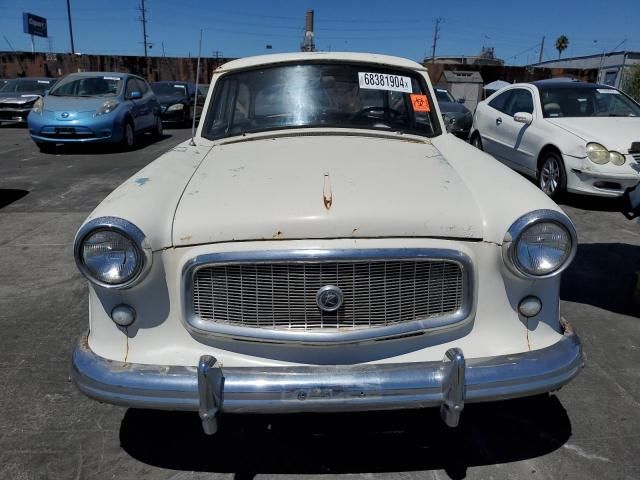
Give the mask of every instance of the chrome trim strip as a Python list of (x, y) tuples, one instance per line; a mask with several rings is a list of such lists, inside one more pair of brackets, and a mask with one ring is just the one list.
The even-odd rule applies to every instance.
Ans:
[[(213, 414), (212, 407), (227, 413), (341, 412), (431, 407), (446, 404), (455, 410), (461, 410), (462, 403), (492, 401), (533, 395), (557, 390), (577, 375), (584, 364), (580, 339), (568, 328), (558, 342), (546, 348), (516, 354), (466, 360), (463, 372), (464, 391), (454, 385), (447, 392), (444, 376), (460, 378), (463, 359), (455, 356), (450, 360), (451, 368), (446, 376), (441, 361), (397, 364), (370, 364), (323, 366), (220, 368), (223, 375), (220, 404), (215, 399), (203, 409)], [(71, 376), (78, 389), (86, 395), (100, 401), (124, 406), (156, 409), (200, 411), (197, 367), (148, 365), (117, 362), (100, 357), (90, 350), (85, 335), (75, 347), (72, 358)]]
[[(510, 271), (520, 277), (528, 279), (543, 279), (558, 275), (570, 265), (576, 254), (578, 245), (577, 234), (574, 226), (570, 219), (565, 215), (555, 210), (543, 209), (530, 212), (518, 218), (510, 227), (505, 235), (502, 247), (502, 253), (504, 262)], [(557, 269), (545, 275), (538, 276), (530, 274), (520, 269), (517, 262), (515, 248), (520, 237), (525, 229), (539, 222), (552, 222), (558, 224), (566, 229), (571, 237), (572, 244), (571, 251), (566, 261)]]
[[(182, 271), (182, 301), (183, 323), (186, 329), (195, 337), (225, 337), (240, 340), (247, 340), (276, 343), (287, 343), (318, 344), (325, 345), (329, 344), (352, 343), (389, 338), (423, 332), (450, 329), (454, 326), (461, 327), (474, 319), (476, 300), (474, 268), (470, 257), (458, 250), (427, 248), (429, 249), (343, 249), (323, 250), (311, 249), (214, 253), (197, 256), (186, 263)], [(280, 261), (301, 263), (305, 262), (366, 261), (376, 259), (383, 260), (418, 259), (445, 259), (456, 263), (462, 268), (463, 278), (463, 297), (462, 306), (455, 314), (437, 316), (395, 324), (388, 326), (353, 330), (320, 332), (276, 330), (262, 329), (224, 324), (201, 320), (193, 311), (193, 277), (198, 269), (214, 264), (276, 262)]]
[[(146, 239), (145, 234), (134, 224), (124, 219), (117, 217), (98, 217), (83, 225), (77, 233), (74, 242), (74, 256), (77, 267), (86, 279), (96, 285), (108, 289), (125, 289), (129, 288), (142, 280), (148, 272), (151, 267), (153, 257), (151, 248)], [(141, 260), (141, 264), (137, 269), (136, 273), (129, 281), (119, 284), (109, 284), (98, 280), (92, 276), (82, 261), (80, 251), (83, 242), (89, 235), (100, 230), (113, 230), (126, 236), (132, 240), (138, 251)]]

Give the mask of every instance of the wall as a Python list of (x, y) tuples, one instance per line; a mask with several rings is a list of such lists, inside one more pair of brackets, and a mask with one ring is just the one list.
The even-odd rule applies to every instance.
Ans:
[[(33, 76), (58, 77), (71, 73), (81, 71), (109, 71), (138, 74), (146, 78), (150, 81), (165, 80), (178, 80), (195, 82), (197, 58), (159, 57), (148, 57), (148, 74), (145, 57), (133, 56), (89, 55), (83, 55), (12, 52), (0, 52), (0, 78), (14, 78), (20, 76)], [(230, 60), (226, 58), (210, 58), (201, 58), (200, 83), (209, 83), (214, 70), (218, 65)]]

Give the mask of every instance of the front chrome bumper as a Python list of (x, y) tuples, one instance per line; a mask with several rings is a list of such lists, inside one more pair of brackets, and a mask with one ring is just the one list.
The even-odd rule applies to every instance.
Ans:
[(443, 418), (449, 426), (456, 426), (464, 404), (528, 396), (557, 390), (578, 374), (584, 363), (580, 340), (565, 322), (565, 334), (556, 344), (539, 350), (510, 355), (465, 360), (461, 349), (449, 349), (442, 362), (427, 362), (395, 364), (275, 367), (249, 367), (221, 368), (214, 357), (202, 356), (198, 366), (166, 366), (123, 363), (99, 357), (90, 350), (86, 336), (77, 344), (72, 357), (72, 379), (81, 392), (96, 400), (131, 407), (199, 411), (206, 433), (215, 433), (217, 412), (239, 413), (341, 412), (417, 408), (440, 406)]

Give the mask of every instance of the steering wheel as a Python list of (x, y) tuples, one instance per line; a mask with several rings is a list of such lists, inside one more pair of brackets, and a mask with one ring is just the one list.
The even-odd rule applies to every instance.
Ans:
[(355, 113), (354, 113), (350, 119), (351, 121), (364, 116), (371, 112), (378, 112), (387, 113), (391, 115), (391, 121), (396, 121), (394, 120), (403, 115), (402, 112), (392, 108), (381, 106), (369, 106), (371, 107), (366, 107)]

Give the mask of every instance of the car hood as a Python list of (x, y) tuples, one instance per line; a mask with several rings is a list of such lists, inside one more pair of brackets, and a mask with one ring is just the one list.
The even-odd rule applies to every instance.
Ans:
[(434, 146), (426, 142), (362, 136), (321, 136), (306, 135), (274, 137), (216, 145), (199, 167), (187, 186), (176, 210), (172, 238), (174, 246), (243, 240), (366, 237), (427, 237), (481, 239), (483, 225), (481, 215), (473, 196), (456, 171)]
[(107, 97), (103, 96), (97, 97), (83, 97), (55, 96), (49, 95), (44, 97), (44, 109), (54, 111), (94, 111), (99, 109), (106, 100), (111, 100), (120, 101), (117, 97), (111, 96)]
[(440, 109), (441, 113), (467, 113), (469, 112), (468, 108), (464, 105), (459, 103), (449, 102), (438, 102)]
[(547, 118), (546, 120), (555, 125), (579, 137), (586, 142), (596, 142), (604, 145), (607, 149), (616, 150), (626, 155), (632, 143), (640, 141), (640, 117), (588, 117), (570, 118), (566, 118)]
[(185, 102), (187, 97), (175, 95), (156, 95), (156, 97), (159, 103), (163, 105), (169, 105), (181, 102)]
[(21, 93), (17, 94), (16, 92), (12, 94), (0, 94), (0, 103), (26, 104), (28, 103), (35, 102), (39, 96), (38, 94)]

